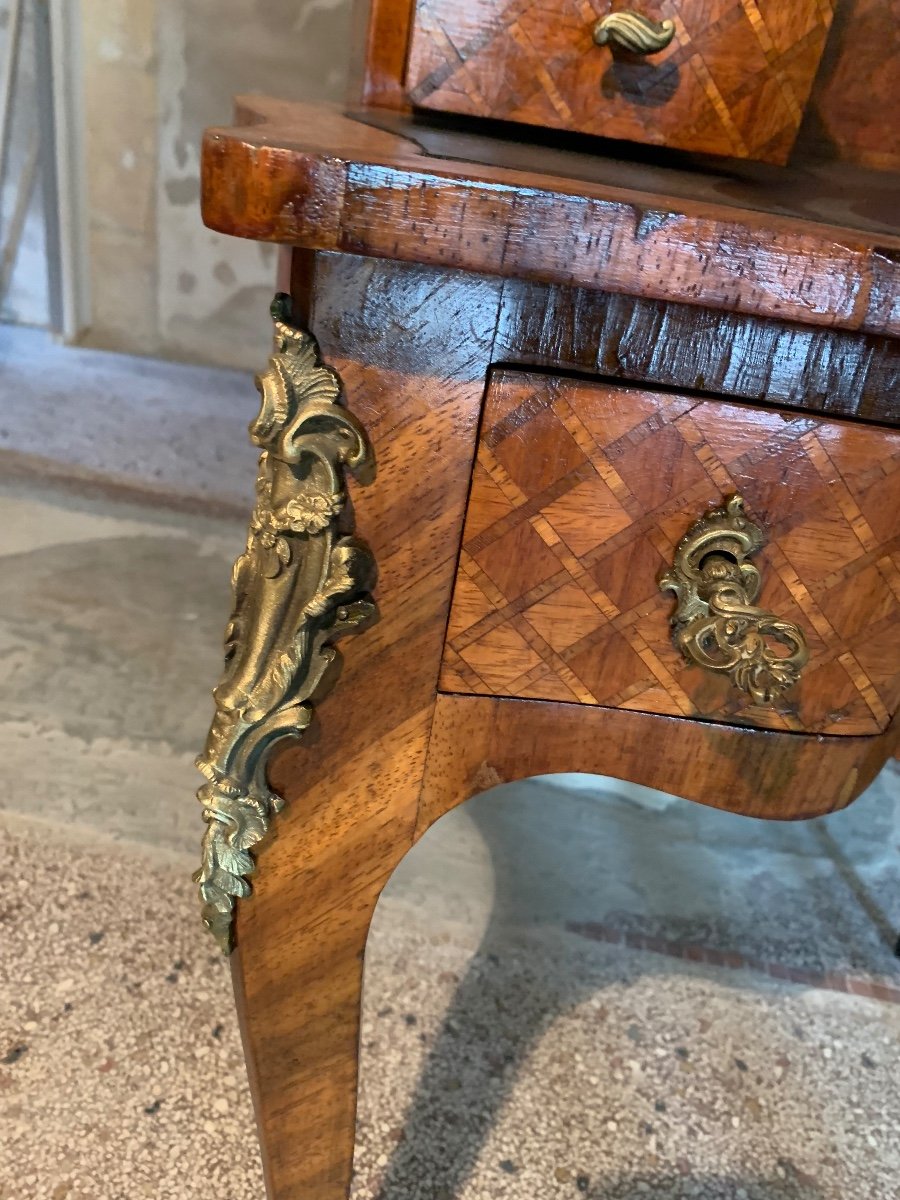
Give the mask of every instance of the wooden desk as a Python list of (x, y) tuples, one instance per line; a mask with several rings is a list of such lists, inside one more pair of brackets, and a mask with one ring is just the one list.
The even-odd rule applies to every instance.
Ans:
[[(208, 921), (231, 957), (271, 1196), (276, 1200), (342, 1200), (350, 1183), (354, 1135), (360, 994), (366, 933), (380, 891), (411, 844), (448, 809), (501, 782), (563, 770), (612, 775), (751, 816), (794, 820), (844, 807), (871, 781), (896, 744), (900, 670), (900, 439), (898, 419), (900, 240), (893, 229), (897, 176), (836, 162), (774, 173), (600, 157), (583, 144), (527, 145), (470, 127), (422, 126), (401, 108), (399, 33), (376, 4), (364, 99), (380, 101), (350, 118), (335, 110), (256, 99), (239, 101), (235, 126), (205, 136), (202, 211), (212, 228), (284, 246), (273, 358), (261, 376), (262, 412), (250, 432), (263, 453), (258, 502), (245, 554), (235, 568), (236, 607), (200, 795), (209, 825), (200, 877)], [(672, 571), (691, 560), (700, 597), (673, 631)], [(713, 529), (696, 556), (684, 538)], [(848, 169), (866, 193), (848, 191)]]

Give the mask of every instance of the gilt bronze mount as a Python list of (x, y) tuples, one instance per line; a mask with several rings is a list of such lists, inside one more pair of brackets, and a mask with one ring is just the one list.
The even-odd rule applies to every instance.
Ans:
[(660, 578), (660, 589), (674, 591), (678, 603), (671, 619), (674, 642), (689, 663), (717, 673), (724, 673), (757, 704), (771, 704), (796, 683), (809, 655), (804, 633), (798, 626), (754, 605), (762, 582), (757, 566), (747, 560), (765, 545), (763, 530), (745, 515), (743, 498), (735, 494), (720, 508), (712, 510), (692, 526), (677, 546), (673, 568)]
[(609, 13), (598, 21), (593, 28), (593, 40), (598, 45), (624, 50), (636, 56), (645, 56), (657, 53), (666, 48), (674, 38), (676, 26), (673, 20), (667, 19), (659, 22), (631, 10)]
[(359, 474), (372, 470), (373, 454), (366, 434), (355, 417), (340, 403), (342, 387), (336, 372), (321, 362), (314, 337), (290, 323), (290, 298), (279, 294), (273, 302), (274, 348), (267, 370), (256, 378), (262, 407), (250, 427), (251, 440), (261, 449), (254, 510), (251, 516), (246, 548), (233, 567), (234, 608), (225, 635), (225, 672), (214, 692), (215, 713), (205, 747), (196, 765), (208, 781), (197, 791), (207, 828), (203, 841), (201, 869), (195, 874), (203, 907), (203, 920), (226, 953), (231, 949), (235, 900), (250, 894), (248, 878), (255, 867), (250, 850), (265, 836), (282, 800), (267, 787), (267, 759), (275, 743), (300, 737), (312, 721), (313, 704), (335, 679), (338, 655), (333, 643), (343, 635), (360, 631), (377, 617), (371, 594), (377, 571), (369, 548), (353, 535), (344, 484), (344, 468)]

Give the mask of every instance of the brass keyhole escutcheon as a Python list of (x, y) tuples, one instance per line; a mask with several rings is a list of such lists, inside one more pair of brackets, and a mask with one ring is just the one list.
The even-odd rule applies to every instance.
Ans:
[(736, 494), (721, 508), (710, 511), (694, 524), (677, 546), (673, 567), (660, 578), (660, 589), (674, 591), (678, 603), (671, 619), (674, 641), (688, 662), (715, 673), (724, 673), (757, 704), (771, 704), (796, 683), (810, 656), (805, 636), (799, 627), (754, 604), (762, 585), (759, 570), (748, 559), (765, 544), (764, 532), (745, 515), (743, 498)]

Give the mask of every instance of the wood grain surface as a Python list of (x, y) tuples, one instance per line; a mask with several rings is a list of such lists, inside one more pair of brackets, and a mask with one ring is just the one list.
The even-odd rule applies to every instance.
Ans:
[[(834, 331), (699, 309), (695, 306), (494, 277), (467, 277), (472, 298), (465, 315), (478, 342), (493, 341), (490, 361), (483, 362), (486, 375), (490, 363), (518, 363), (549, 371), (567, 370), (640, 383), (705, 392), (832, 415), (857, 417), (890, 425), (900, 424), (900, 343), (888, 338)], [(399, 262), (378, 261), (379, 290), (430, 289), (450, 280), (456, 289), (463, 285), (463, 275)], [(289, 266), (278, 287), (302, 292), (305, 267), (315, 256), (285, 250)], [(318, 256), (335, 270), (352, 274), (355, 260), (348, 256)], [(406, 337), (397, 338), (395, 352), (401, 361), (406, 352)]]
[[(384, 287), (377, 265), (356, 260), (349, 271), (327, 261), (293, 271), (294, 280), (315, 281), (314, 297), (296, 296), (298, 311), (307, 311), (324, 359), (341, 373), (349, 405), (370, 434), (377, 461), (375, 482), (351, 492), (358, 532), (370, 544), (378, 564), (380, 622), (363, 637), (344, 642), (344, 677), (318, 708), (316, 725), (297, 748), (278, 757), (270, 773), (271, 785), (288, 800), (272, 840), (260, 850), (251, 901), (238, 907), (234, 976), (271, 1198), (343, 1198), (349, 1185), (354, 1131), (362, 953), (377, 895), (412, 840), (484, 378), (484, 363), (491, 353), (472, 327), (491, 329), (494, 307), (480, 320), (477, 292), (457, 278), (407, 280), (407, 286)], [(398, 354), (398, 329), (406, 331)]]
[(759, 210), (697, 203), (565, 178), (428, 158), (410, 141), (317, 107), (247, 99), (239, 104), (240, 128), (208, 131), (204, 139), (202, 181), (204, 221), (214, 229), (244, 237), (490, 274), (684, 302), (713, 309), (819, 326), (891, 335), (900, 334), (900, 238), (804, 222)]
[[(714, 207), (722, 205), (796, 218), (818, 225), (846, 226), (893, 238), (898, 230), (896, 198), (900, 189), (900, 171), (874, 168), (836, 158), (833, 147), (810, 133), (784, 169), (752, 160), (725, 159), (673, 151), (502, 122), (365, 107), (349, 115), (415, 143), (426, 156), (496, 166), (544, 176), (567, 177), (604, 186), (668, 198), (667, 204), (680, 199)], [(809, 117), (810, 130), (815, 127), (814, 116)]]
[(417, 0), (405, 83), (412, 103), (423, 108), (497, 118), (712, 154), (784, 163), (794, 143), (831, 21), (833, 4), (814, 0), (761, 4), (730, 0), (649, 0), (637, 10), (656, 21), (673, 20), (676, 32), (668, 47), (645, 58), (594, 44), (592, 33), (597, 18), (635, 6), (623, 2), (560, 0), (550, 9), (538, 0), (499, 0), (470, 6), (454, 0)]
[(440, 695), (438, 699), (429, 744), (426, 774), (418, 811), (416, 834), (419, 838), (444, 812), (491, 787), (533, 776), (578, 771), (631, 781), (710, 806), (759, 818), (782, 820), (806, 819), (845, 807), (871, 782), (900, 739), (897, 723), (879, 738), (817, 738), (708, 725), (659, 716), (570, 704), (471, 696)]
[[(858, 164), (884, 171), (900, 170), (900, 123), (894, 119), (893, 103), (900, 90), (900, 5), (894, 0), (843, 0), (838, 5), (828, 4), (834, 15), (790, 162), (794, 164), (820, 162)], [(350, 103), (376, 105), (402, 112), (410, 110), (405, 81), (408, 43), (411, 37), (414, 0), (358, 0), (355, 27), (361, 34), (356, 77)], [(745, 11), (764, 10), (770, 20), (772, 8), (808, 21), (809, 2), (796, 4), (744, 4)], [(589, 23), (594, 13), (584, 7), (584, 23)], [(797, 54), (802, 67), (802, 38)], [(484, 121), (474, 121), (469, 128), (486, 125)], [(853, 177), (848, 175), (848, 187), (853, 188)], [(813, 190), (821, 197), (821, 184)], [(771, 179), (770, 186), (777, 187), (777, 179)]]
[(502, 285), (494, 361), (525, 364), (552, 370), (564, 369), (603, 375), (613, 378), (719, 394), (835, 415), (859, 417), (888, 424), (900, 424), (900, 343), (893, 340), (699, 309), (691, 305), (506, 279)]
[[(433, 268), (297, 250), (281, 272), (328, 361), (341, 372), (349, 405), (368, 430), (376, 450), (376, 478), (363, 489), (350, 484), (356, 527), (378, 558), (380, 623), (343, 645), (344, 675), (318, 707), (316, 723), (302, 743), (279, 754), (270, 770), (270, 783), (287, 801), (271, 840), (262, 847), (252, 896), (238, 906), (234, 978), (270, 1200), (345, 1200), (349, 1186), (355, 1130), (359, 1012), (365, 940), (377, 896), (414, 839), (447, 809), (494, 784), (538, 772), (581, 770), (605, 773), (752, 815), (786, 818), (814, 815), (844, 805), (867, 784), (897, 742), (895, 725), (879, 737), (811, 737), (759, 731), (586, 705), (438, 695), (438, 677), (486, 376), (500, 353), (551, 355), (553, 340), (506, 295), (511, 281)], [(564, 303), (575, 319), (564, 347), (581, 354), (597, 342), (592, 308)], [(820, 378), (828, 353), (796, 350), (810, 380)], [(663, 321), (656, 370), (672, 371), (667, 329), (686, 328)], [(607, 319), (620, 333), (631, 326), (615, 307)]]
[[(239, 905), (233, 971), (270, 1200), (346, 1200), (352, 1170), (363, 953), (376, 898), (408, 848), (444, 812), (481, 790), (538, 772), (594, 770), (758, 817), (807, 817), (841, 807), (862, 790), (897, 744), (897, 721), (878, 736), (807, 736), (576, 703), (439, 694), (439, 676), (486, 379), (497, 363), (579, 371), (659, 389), (690, 389), (730, 398), (701, 402), (747, 412), (733, 401), (783, 406), (785, 428), (802, 429), (791, 448), (821, 440), (812, 412), (896, 423), (900, 310), (900, 237), (890, 233), (866, 179), (820, 187), (797, 175), (784, 191), (774, 170), (751, 188), (734, 172), (697, 184), (624, 186), (640, 172), (607, 172), (583, 149), (550, 170), (517, 166), (514, 149), (470, 156), (452, 147), (426, 152), (415, 139), (329, 109), (253, 98), (239, 103), (235, 129), (211, 130), (205, 138), (202, 175), (204, 218), (216, 230), (292, 247), (283, 277), (376, 447), (376, 479), (364, 489), (350, 485), (356, 527), (378, 559), (380, 623), (344, 646), (344, 673), (304, 741), (275, 758), (269, 780), (287, 803), (261, 853), (252, 897)], [(791, 457), (806, 487), (824, 488), (844, 527), (833, 546), (830, 526), (812, 539), (828, 553), (867, 536), (852, 503), (881, 549), (890, 510), (877, 497), (891, 475), (868, 439), (882, 433), (860, 423), (859, 448), (833, 477), (823, 456)], [(411, 0), (373, 0), (358, 30), (364, 43), (361, 95), (401, 114)], [(854, 594), (827, 621), (856, 654), (886, 615), (881, 558), (868, 547), (860, 554)], [(651, 436), (683, 439), (685, 451), (667, 458), (663, 482), (699, 461), (712, 493), (742, 470), (750, 489), (754, 464), (719, 447), (698, 459), (677, 421), (698, 415), (689, 407)], [(840, 75), (827, 51), (828, 87), (819, 86), (801, 135), (827, 128), (835, 146), (854, 137), (837, 100)], [(625, 444), (609, 466), (651, 516), (666, 504), (639, 491), (658, 484), (651, 473), (628, 481)], [(844, 584), (845, 555), (826, 579), (809, 582), (806, 590), (822, 612), (817, 588)], [(853, 118), (866, 154), (875, 142), (878, 122)], [(879, 699), (886, 681), (875, 655), (865, 669)], [(865, 67), (886, 112), (885, 71)], [(826, 634), (816, 625), (822, 669), (834, 667)], [(777, 505), (777, 489), (763, 480), (755, 503)], [(864, 79), (848, 90), (861, 112)]]
[(403, 110), (409, 107), (403, 82), (410, 30), (415, 0), (353, 0), (354, 15), (352, 25), (357, 41), (352, 61), (352, 70), (349, 103), (376, 105)]
[[(513, 371), (494, 372), (488, 389), (441, 675), (443, 691), (558, 700), (673, 715), (701, 717), (794, 731), (860, 735), (885, 730), (900, 700), (900, 432), (678, 395)], [(756, 705), (727, 678), (687, 664), (672, 643), (669, 624), (673, 598), (660, 592), (657, 579), (673, 563), (678, 540), (707, 511), (737, 492), (744, 496), (749, 516), (765, 530), (768, 544), (754, 560), (764, 579), (758, 604), (804, 629), (811, 655), (798, 685), (772, 705)]]

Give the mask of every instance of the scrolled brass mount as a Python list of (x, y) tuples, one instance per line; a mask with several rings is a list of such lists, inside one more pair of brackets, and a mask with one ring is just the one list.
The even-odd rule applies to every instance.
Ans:
[(593, 30), (593, 40), (598, 45), (603, 46), (608, 44), (628, 51), (633, 54), (643, 56), (656, 53), (666, 48), (674, 38), (675, 24), (670, 18), (659, 22), (633, 11), (621, 11), (607, 14), (596, 23)]
[(198, 793), (207, 827), (203, 842), (201, 867), (193, 877), (199, 886), (204, 922), (226, 953), (231, 950), (235, 901), (251, 894), (249, 879), (255, 866), (251, 851), (265, 836), (284, 801), (268, 787), (266, 768), (271, 749), (278, 743), (301, 737), (312, 721), (314, 704), (334, 682), (338, 661), (337, 640), (367, 627), (378, 617), (371, 593), (377, 571), (370, 549), (353, 533), (345, 486), (345, 473), (371, 474), (374, 454), (363, 427), (342, 403), (342, 384), (336, 373), (322, 362), (313, 336), (291, 322), (289, 297), (279, 294), (273, 303), (274, 348), (267, 370), (256, 378), (262, 406), (250, 429), (251, 439), (261, 450), (255, 502), (245, 548), (233, 568), (234, 609), (226, 631), (226, 671), (214, 692), (215, 712), (206, 745), (196, 764), (206, 781)]
[[(671, 619), (674, 641), (688, 662), (710, 671), (725, 674), (757, 704), (771, 704), (796, 683), (810, 655), (803, 631), (796, 625), (754, 605), (762, 583), (758, 569), (747, 559), (765, 544), (764, 531), (745, 516), (743, 498), (735, 494), (722, 508), (714, 509), (694, 524), (676, 548), (674, 567), (660, 578), (660, 589), (674, 591), (678, 603)], [(775, 651), (773, 642), (786, 649), (786, 654)]]

